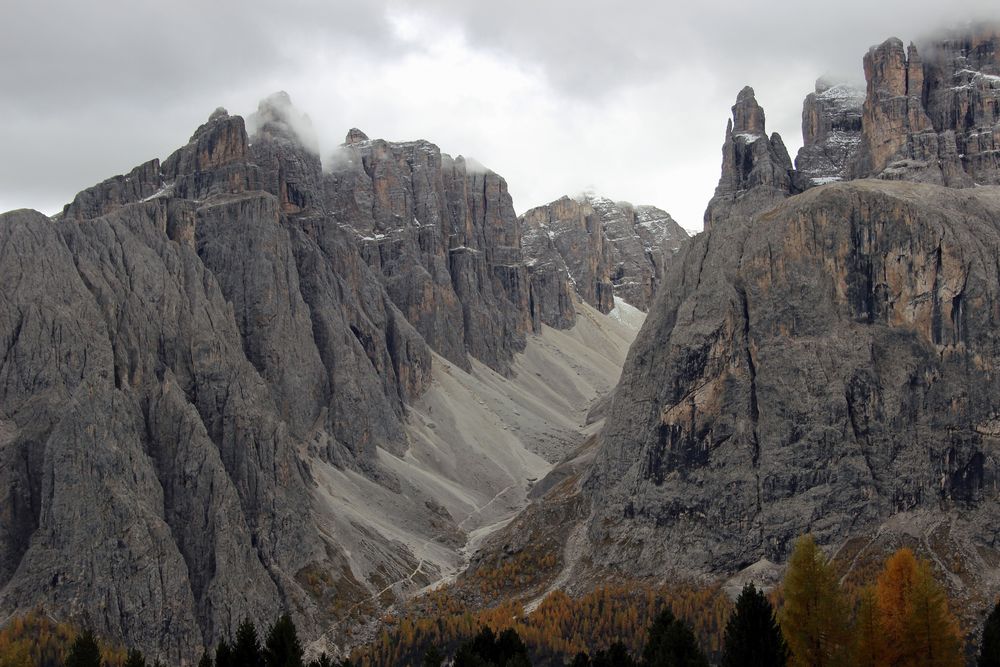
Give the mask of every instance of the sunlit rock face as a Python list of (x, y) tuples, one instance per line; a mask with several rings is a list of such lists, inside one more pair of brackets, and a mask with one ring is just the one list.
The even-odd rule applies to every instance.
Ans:
[(876, 176), (880, 178), (913, 180), (957, 187), (1000, 183), (1000, 124), (1000, 33), (994, 28), (982, 28), (969, 33), (932, 41), (920, 49), (912, 44), (905, 48), (900, 40), (893, 38), (870, 50), (864, 58), (868, 94), (863, 109), (863, 142), (852, 174), (857, 177)]

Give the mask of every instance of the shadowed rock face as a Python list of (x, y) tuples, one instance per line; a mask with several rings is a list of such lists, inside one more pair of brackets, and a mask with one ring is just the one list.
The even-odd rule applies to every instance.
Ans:
[(248, 616), (261, 627), (283, 609), (292, 613), (305, 636), (314, 636), (353, 605), (370, 599), (369, 582), (356, 581), (341, 546), (318, 518), (312, 462), (319, 460), (398, 491), (399, 479), (378, 465), (378, 449), (400, 456), (406, 450), (405, 407), (430, 384), (432, 349), (467, 367), (470, 354), (503, 373), (548, 306), (544, 293), (532, 293), (517, 223), (503, 179), (490, 171), (448, 158), (427, 142), (399, 144), (368, 140), (356, 129), (344, 154), (325, 173), (308, 136), (308, 122), (279, 94), (261, 103), (248, 139), (243, 120), (218, 109), (179, 151), (81, 192), (56, 221), (29, 210), (0, 215), (0, 435), (0, 609), (9, 612), (41, 604), (60, 617), (76, 619), (172, 663), (191, 662)]
[[(561, 261), (580, 297), (603, 312), (611, 311), (615, 296), (644, 311), (648, 308), (662, 275), (666, 261), (689, 236), (665, 211), (652, 206), (634, 206), (627, 202), (615, 202), (607, 198), (586, 194), (577, 199), (563, 198), (544, 206), (529, 210), (520, 218), (525, 229), (525, 246), (532, 258), (548, 257), (547, 261), (538, 261), (528, 268), (534, 280), (542, 281)], [(555, 253), (549, 258), (545, 252)]]
[(815, 92), (808, 95), (803, 105), (802, 122), (803, 147), (799, 151), (795, 161), (797, 187), (802, 190), (812, 186), (849, 178), (851, 161), (857, 155), (862, 137), (862, 107), (866, 94), (845, 84), (833, 83), (821, 78), (816, 83)]

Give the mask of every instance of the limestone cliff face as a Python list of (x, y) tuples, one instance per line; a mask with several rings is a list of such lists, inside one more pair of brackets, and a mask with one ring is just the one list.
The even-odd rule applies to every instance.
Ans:
[[(590, 193), (575, 199), (564, 197), (547, 205), (530, 210), (522, 216), (526, 242), (532, 244), (532, 257), (539, 257), (546, 248), (554, 250), (566, 268), (580, 297), (603, 312), (611, 311), (615, 296), (644, 311), (648, 308), (661, 279), (666, 261), (689, 236), (667, 212), (652, 206), (634, 206), (627, 202), (616, 202)], [(543, 263), (538, 261), (531, 269), (533, 277), (543, 266), (547, 272), (556, 260), (551, 258)]]
[(601, 445), (586, 486), (592, 500), (588, 556), (597, 564), (648, 576), (669, 569), (682, 576), (734, 572), (761, 559), (784, 560), (796, 535), (811, 530), (822, 543), (837, 547), (855, 537), (872, 534), (898, 513), (926, 514), (936, 526), (948, 526), (956, 549), (991, 580), (999, 537), (996, 415), (1000, 409), (996, 370), (1000, 278), (994, 258), (1000, 250), (1000, 188), (958, 190), (920, 184), (858, 181), (812, 189), (750, 218), (733, 218), (684, 246), (670, 266), (661, 291), (629, 355), (601, 437)]
[(803, 145), (795, 158), (796, 184), (801, 190), (817, 185), (850, 178), (850, 166), (859, 149), (862, 138), (862, 108), (866, 92), (857, 90), (846, 84), (832, 82), (822, 78), (816, 81), (815, 92), (809, 94), (804, 101), (802, 116), (802, 129)]
[(893, 38), (870, 50), (864, 58), (867, 93), (863, 115), (863, 142), (852, 169), (853, 176), (911, 180), (961, 187), (1000, 182), (997, 139), (1000, 132), (1000, 113), (996, 104), (1000, 97), (1000, 33), (994, 28), (982, 28), (967, 34), (931, 42), (922, 48), (924, 55), (911, 43), (905, 50), (900, 40)]
[(795, 192), (792, 164), (780, 135), (774, 132), (769, 139), (765, 132), (765, 113), (756, 100), (753, 89), (748, 86), (740, 92), (732, 109), (733, 118), (728, 122), (724, 141), (722, 174), (714, 195), (706, 210), (704, 222), (706, 231), (733, 216), (748, 215), (777, 202)]
[[(30, 210), (0, 215), (0, 343), (6, 351), (0, 360), (0, 608), (6, 613), (42, 605), (61, 617), (75, 619), (174, 664), (192, 661), (248, 616), (262, 626), (282, 610), (291, 612), (304, 635), (314, 637), (348, 609), (368, 610), (375, 575), (355, 578), (365, 553), (346, 554), (318, 501), (316, 469), (320, 463), (395, 494), (402, 483), (378, 458), (405, 453), (407, 408), (430, 384), (432, 350), (467, 368), (471, 356), (505, 373), (528, 332), (540, 326), (541, 314), (568, 307), (531, 288), (518, 224), (503, 179), (489, 171), (443, 155), (427, 141), (398, 144), (369, 140), (354, 129), (344, 150), (325, 172), (309, 135), (308, 122), (280, 94), (261, 102), (248, 137), (244, 120), (218, 109), (176, 153), (82, 191), (55, 221)], [(415, 567), (401, 556), (398, 563), (371, 564), (385, 577), (389, 567)], [(368, 555), (384, 553), (373, 536)], [(572, 325), (572, 310), (558, 324)]]
[(427, 141), (392, 143), (381, 140), (366, 140), (353, 133), (332, 162), (330, 210), (358, 233), (362, 246), (362, 256), (382, 277), (389, 295), (436, 352), (467, 369), (467, 354), (502, 372), (508, 372), (514, 353), (524, 348), (524, 335), (538, 327), (540, 304), (533, 305), (522, 248), (521, 231), (505, 181), (493, 172), (460, 157), (453, 159)]
[(581, 564), (640, 576), (723, 577), (760, 562), (782, 563), (795, 537), (807, 531), (849, 561), (908, 543), (942, 562), (953, 590), (973, 613), (996, 598), (1000, 552), (998, 433), (997, 339), (1000, 236), (1000, 187), (964, 187), (994, 181), (991, 147), (997, 121), (992, 86), (997, 48), (995, 32), (940, 42), (921, 54), (894, 38), (871, 50), (864, 60), (868, 89), (860, 109), (857, 96), (821, 86), (805, 105), (799, 171), (791, 172), (777, 142), (764, 136), (764, 116), (748, 88), (740, 93), (726, 136), (720, 184), (706, 214), (706, 230), (675, 256), (625, 366), (582, 491), (591, 503)]
[(605, 314), (614, 307), (614, 293), (611, 275), (612, 268), (611, 249), (604, 234), (600, 217), (589, 202), (564, 197), (548, 205), (529, 210), (522, 217), (522, 224), (534, 234), (546, 234), (565, 263), (574, 289), (582, 299)]

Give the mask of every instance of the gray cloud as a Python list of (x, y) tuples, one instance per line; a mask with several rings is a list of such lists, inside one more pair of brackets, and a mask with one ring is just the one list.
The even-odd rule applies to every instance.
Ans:
[(994, 0), (972, 0), (949, 4), (928, 0), (809, 3), (773, 0), (751, 3), (589, 2), (585, 0), (509, 1), (500, 5), (463, 0), (296, 2), (149, 3), (121, 0), (93, 3), (42, 0), (7, 10), (0, 26), (0, 208), (32, 206), (51, 213), (80, 189), (155, 156), (165, 157), (218, 105), (248, 115), (263, 96), (283, 88), (312, 120), (326, 155), (352, 125), (390, 139), (427, 138), (453, 154), (471, 155), (507, 177), (518, 211), (590, 186), (610, 196), (663, 206), (687, 226), (696, 227), (717, 179), (723, 128), (735, 94), (745, 84), (753, 85), (767, 113), (769, 130), (780, 132), (793, 153), (798, 145), (801, 102), (817, 76), (830, 72), (861, 81), (861, 57), (868, 47), (892, 35), (910, 40), (959, 21), (1000, 17)]

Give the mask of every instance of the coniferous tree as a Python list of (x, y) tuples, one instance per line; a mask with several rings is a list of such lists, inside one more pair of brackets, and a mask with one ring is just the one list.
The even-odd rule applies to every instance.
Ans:
[(131, 649), (128, 653), (127, 658), (124, 664), (124, 667), (146, 667), (146, 661), (142, 653), (136, 649)]
[(574, 657), (573, 661), (570, 663), (570, 667), (591, 667), (591, 662), (590, 658), (587, 653), (582, 652), (578, 652)]
[(927, 665), (960, 667), (964, 662), (961, 637), (957, 622), (949, 611), (945, 591), (934, 579), (929, 563), (916, 558), (909, 548), (899, 550), (888, 559), (877, 581), (876, 592), (883, 650), (882, 663), (890, 665)]
[(909, 652), (910, 664), (919, 667), (963, 667), (965, 660), (963, 653), (963, 644), (958, 624), (948, 607), (947, 597), (943, 588), (935, 581), (929, 562), (920, 560), (910, 597), (905, 629), (908, 643), (911, 647)]
[(738, 598), (734, 610), (727, 623), (724, 636), (724, 647), (721, 662), (722, 667), (785, 667), (788, 657), (788, 649), (775, 616), (773, 608), (764, 594), (751, 583), (747, 583)]
[(436, 646), (432, 646), (426, 650), (423, 657), (422, 662), (423, 667), (440, 667), (444, 662), (444, 657)]
[(228, 641), (224, 638), (222, 638), (216, 648), (215, 659), (215, 667), (235, 667), (232, 648)]
[(262, 667), (262, 652), (256, 628), (250, 619), (246, 618), (238, 627), (234, 644), (232, 650), (233, 667)]
[(310, 662), (310, 667), (335, 667), (334, 663), (324, 650), (317, 659)]
[(496, 644), (495, 661), (497, 665), (504, 665), (508, 667), (530, 667), (530, 662), (527, 649), (517, 632), (511, 628), (507, 628), (497, 637)]
[(854, 627), (854, 641), (853, 664), (857, 667), (880, 667), (885, 664), (886, 646), (885, 633), (883, 628), (875, 590), (871, 585), (861, 591)]
[(197, 667), (213, 667), (213, 661), (211, 656), (207, 650), (202, 654)]
[(978, 658), (978, 667), (1000, 667), (1000, 601), (994, 607), (987, 619), (984, 626), (983, 637)]
[(686, 624), (675, 617), (669, 608), (665, 608), (654, 620), (650, 627), (646, 644), (643, 650), (641, 664), (645, 667), (708, 667), (707, 659), (701, 651), (693, 634)]
[(455, 654), (454, 667), (530, 667), (530, 660), (524, 643), (513, 629), (507, 629), (497, 636), (489, 626), (484, 626), (478, 634), (470, 641), (463, 643)]
[(632, 657), (623, 643), (619, 641), (612, 644), (606, 652), (602, 650), (595, 653), (590, 663), (591, 667), (636, 667), (637, 663)]
[(479, 658), (488, 663), (495, 663), (497, 648), (496, 636), (493, 630), (488, 626), (484, 626), (478, 634), (473, 639), (471, 645), (473, 653)]
[(72, 645), (66, 660), (66, 667), (101, 667), (101, 655), (99, 646), (93, 633), (88, 629), (77, 636)]
[(816, 544), (811, 535), (805, 535), (797, 540), (784, 581), (785, 602), (779, 615), (782, 630), (790, 651), (789, 663), (794, 667), (829, 667), (845, 663), (849, 657), (849, 609), (833, 568)]
[(293, 622), (288, 615), (284, 614), (277, 620), (268, 633), (263, 652), (264, 667), (303, 667), (303, 649), (297, 636), (297, 632)]
[(475, 649), (472, 642), (465, 642), (461, 644), (456, 652), (452, 667), (488, 667), (492, 664), (484, 659)]
[(887, 559), (877, 579), (876, 588), (876, 595), (883, 639), (883, 660), (890, 665), (901, 664), (911, 649), (906, 636), (906, 629), (910, 598), (917, 574), (917, 559), (910, 549), (904, 548), (899, 550)]

